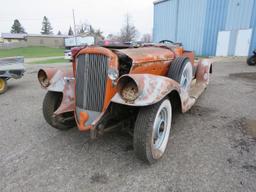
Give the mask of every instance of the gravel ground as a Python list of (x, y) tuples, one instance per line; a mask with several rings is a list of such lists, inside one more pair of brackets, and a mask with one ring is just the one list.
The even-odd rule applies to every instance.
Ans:
[(187, 114), (179, 114), (174, 117), (173, 127), (166, 155), (156, 164), (149, 167), (135, 158), (132, 148), (132, 140), (129, 136), (119, 133), (109, 133), (95, 141), (89, 141), (89, 133), (82, 133), (75, 129), (65, 132), (60, 132), (50, 127), (43, 118), (42, 111), (42, 100), (46, 92), (40, 88), (36, 78), (36, 71), (41, 66), (30, 65), (23, 79), (9, 81), (9, 89), (6, 94), (0, 96), (0, 192), (29, 191), (45, 192), (50, 191), (120, 191), (159, 191), (182, 192), (193, 191), (197, 192), (218, 191), (233, 192), (256, 191), (256, 79), (256, 67), (249, 67), (243, 61), (232, 59), (224, 62), (219, 61), (214, 64), (214, 73), (209, 87), (199, 99), (195, 106)]

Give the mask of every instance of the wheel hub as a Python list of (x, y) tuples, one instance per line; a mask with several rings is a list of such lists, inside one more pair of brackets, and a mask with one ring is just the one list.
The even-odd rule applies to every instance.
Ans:
[(3, 79), (0, 79), (0, 91), (3, 91), (4, 89), (4, 88), (5, 84), (4, 86), (5, 83)]
[(160, 112), (156, 119), (156, 122), (154, 128), (154, 136), (153, 145), (156, 149), (160, 148), (166, 135), (167, 121), (168, 117), (168, 113), (166, 108), (163, 108)]
[(184, 89), (182, 90), (187, 90), (189, 88), (191, 80), (192, 80), (192, 65), (189, 61), (187, 64), (188, 65), (186, 65), (184, 70), (183, 70), (180, 83), (182, 88)]

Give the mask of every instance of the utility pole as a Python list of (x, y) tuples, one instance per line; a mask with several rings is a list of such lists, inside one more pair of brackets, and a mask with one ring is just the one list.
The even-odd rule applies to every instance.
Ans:
[(76, 46), (77, 46), (77, 40), (76, 27), (75, 16), (74, 9), (72, 9), (73, 15), (74, 31), (74, 34)]

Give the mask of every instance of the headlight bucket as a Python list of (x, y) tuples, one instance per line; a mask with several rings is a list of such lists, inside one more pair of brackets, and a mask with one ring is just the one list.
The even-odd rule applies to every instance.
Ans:
[(50, 81), (48, 77), (46, 72), (45, 71), (41, 69), (42, 70), (39, 70), (38, 74), (38, 78), (39, 82), (43, 88), (47, 88), (50, 84)]
[(138, 98), (139, 94), (139, 88), (136, 81), (132, 78), (128, 76), (125, 76), (120, 78), (117, 84), (117, 91), (123, 100), (127, 102), (133, 102)]

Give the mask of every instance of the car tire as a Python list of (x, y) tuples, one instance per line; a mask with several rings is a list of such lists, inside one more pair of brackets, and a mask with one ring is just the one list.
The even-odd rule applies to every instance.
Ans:
[(135, 154), (139, 159), (150, 164), (154, 163), (161, 159), (164, 154), (167, 147), (168, 142), (171, 128), (172, 114), (172, 108), (170, 100), (167, 97), (160, 102), (156, 104), (142, 108), (140, 109), (135, 123), (133, 143)]
[(247, 64), (251, 66), (256, 65), (256, 55), (254, 55), (250, 57), (247, 59)]
[(187, 91), (189, 89), (191, 81), (192, 81), (193, 77), (193, 68), (192, 64), (189, 59), (190, 58), (184, 57), (177, 57), (170, 65), (170, 67), (168, 73), (168, 77), (176, 81), (180, 84), (182, 89)]
[(57, 110), (61, 103), (62, 99), (62, 93), (54, 92), (47, 92), (47, 94), (45, 96), (43, 103), (43, 114), (45, 119), (48, 124), (57, 129), (62, 130), (67, 130), (74, 127), (75, 125), (75, 120), (69, 120), (64, 122), (60, 119), (63, 117), (55, 117), (53, 116), (55, 111)]
[(0, 78), (0, 94), (2, 94), (6, 92), (7, 88), (7, 83), (6, 79)]

